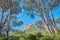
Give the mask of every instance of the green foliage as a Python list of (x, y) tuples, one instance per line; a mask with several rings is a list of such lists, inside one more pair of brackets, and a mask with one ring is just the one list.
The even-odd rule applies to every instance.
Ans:
[(40, 38), (44, 36), (40, 33), (37, 33), (36, 35), (36, 39), (39, 40), (39, 38)]
[(22, 36), (20, 39), (21, 40), (25, 40)]
[(43, 37), (38, 40), (53, 40), (53, 38), (49, 37)]
[(27, 37), (28, 40), (37, 40), (35, 35), (31, 34), (28, 34)]
[[(27, 34), (23, 33), (25, 34), (20, 34), (20, 37), (17, 33), (17, 36), (13, 35), (12, 37), (12, 34), (9, 38), (9, 40), (60, 40), (60, 34), (56, 34), (48, 35), (42, 35), (41, 33), (31, 34)], [(1, 36), (0, 34), (0, 40), (6, 40), (6, 35), (2, 34)]]
[(18, 22), (14, 21), (13, 24), (15, 26), (19, 26), (23, 24), (23, 22), (21, 21)]
[(0, 34), (0, 40), (3, 40), (6, 36), (4, 34)]
[(60, 17), (59, 17), (55, 20), (57, 24), (60, 24)]
[(9, 40), (19, 40), (19, 37), (14, 36), (10, 36)]
[(43, 24), (42, 21), (43, 20), (38, 20), (35, 25)]
[(60, 40), (60, 34), (53, 34), (51, 37), (55, 40)]

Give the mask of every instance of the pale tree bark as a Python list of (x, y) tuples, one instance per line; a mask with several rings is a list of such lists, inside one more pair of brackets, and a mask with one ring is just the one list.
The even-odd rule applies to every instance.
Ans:
[[(52, 33), (52, 30), (51, 25), (50, 27), (48, 20), (50, 19), (48, 17), (50, 16), (46, 14), (48, 13), (46, 12), (45, 11), (45, 6), (44, 8), (45, 4), (44, 6), (44, 0), (40, 0), (41, 5), (42, 9), (40, 10), (42, 10), (41, 15), (42, 13), (45, 14), (46, 19), (44, 24), (49, 35), (50, 34)], [(42, 19), (44, 20), (43, 17)], [(43, 14), (42, 16), (44, 16)]]
[(0, 25), (0, 35), (2, 33), (3, 27), (3, 23), (4, 11), (2, 11), (2, 13)]
[[(48, 11), (50, 10), (46, 9), (46, 8), (44, 4), (44, 0), (40, 0), (39, 4), (40, 3), (40, 5), (38, 7), (39, 11), (40, 9), (40, 13), (41, 15), (40, 16), (42, 19), (44, 26), (45, 24), (46, 29), (49, 34), (56, 32), (57, 32), (56, 28), (55, 28), (51, 19), (50, 18), (49, 12)], [(40, 7), (41, 5), (41, 9)], [(47, 10), (47, 11), (46, 12), (46, 10)], [(45, 17), (44, 18), (44, 16), (45, 16)], [(45, 20), (45, 18), (46, 18), (46, 19)]]
[[(44, 0), (40, 0), (39, 3), (39, 5), (37, 4), (38, 11), (39, 9), (40, 11), (39, 10), (40, 16), (44, 25), (45, 25), (46, 30), (48, 34), (51, 34), (51, 30), (47, 22), (46, 22), (44, 14), (45, 14), (44, 9), (45, 11), (44, 7), (44, 3), (42, 1)], [(40, 8), (40, 7), (41, 7), (42, 8)]]
[(58, 31), (56, 27), (56, 24), (54, 18), (52, 11), (53, 8), (59, 4), (57, 2), (59, 1), (55, 0), (57, 1), (53, 0), (55, 1), (51, 0), (51, 2), (49, 2), (47, 7), (45, 8), (48, 10), (49, 10), (52, 16), (52, 19), (50, 18), (48, 14), (50, 13), (47, 14), (48, 17), (46, 18), (49, 18), (50, 23), (49, 21), (50, 27), (52, 27), (52, 31), (53, 33), (57, 33)]
[(52, 26), (52, 32), (57, 33), (58, 31), (56, 27), (56, 24), (54, 18), (52, 11), (53, 7), (57, 6), (58, 5), (57, 0), (55, 1), (53, 1), (47, 4), (49, 5), (46, 7), (48, 7), (47, 10), (49, 10), (52, 15), (52, 19), (50, 19), (49, 14), (48, 12), (47, 17), (48, 15), (47, 19), (48, 17), (50, 21), (49, 23), (51, 28)]
[(45, 26), (46, 30), (48, 34), (51, 34), (50, 28), (49, 27), (45, 20), (43, 15), (40, 15), (43, 23)]
[(9, 39), (9, 36), (10, 24), (11, 12), (11, 8), (9, 8), (8, 20), (8, 25), (7, 23), (8, 27), (6, 33), (7, 40)]
[(54, 21), (54, 17), (52, 11), (50, 11), (52, 16), (52, 24), (53, 26), (52, 27), (55, 33), (57, 33), (58, 32), (55, 20)]
[[(53, 19), (53, 21), (51, 19), (48, 12), (45, 14), (47, 25), (48, 23), (51, 33), (57, 33), (57, 30), (56, 25), (54, 19), (53, 18), (55, 17), (51, 18)], [(52, 14), (52, 16), (53, 16), (53, 15)]]
[(53, 33), (53, 29), (52, 28), (50, 17), (48, 12), (45, 12), (46, 22), (47, 26), (48, 25), (51, 32), (52, 33)]

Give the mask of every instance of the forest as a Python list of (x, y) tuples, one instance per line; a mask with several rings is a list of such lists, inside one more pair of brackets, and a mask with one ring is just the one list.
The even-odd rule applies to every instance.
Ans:
[(60, 0), (0, 0), (0, 40), (60, 40)]

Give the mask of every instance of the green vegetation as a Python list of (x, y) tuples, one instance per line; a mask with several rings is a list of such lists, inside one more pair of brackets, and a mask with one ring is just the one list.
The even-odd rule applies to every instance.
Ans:
[[(0, 40), (60, 40), (60, 28), (56, 26), (60, 26), (60, 18), (59, 16), (56, 20), (54, 17), (55, 17), (54, 14), (53, 15), (55, 9), (58, 8), (59, 8), (60, 4), (60, 0), (37, 0), (39, 1), (35, 0), (22, 0), (24, 1), (20, 0), (21, 1), (17, 0), (0, 0)], [(24, 14), (28, 14), (28, 16), (29, 16), (35, 20), (34, 17), (35, 19), (35, 15), (40, 17), (41, 19), (35, 22), (37, 23), (34, 23), (35, 25), (30, 24), (26, 26), (25, 27), (23, 30), (24, 31), (15, 30), (17, 29), (13, 27), (20, 27), (23, 23), (25, 26), (25, 21), (24, 23), (25, 19), (24, 21), (25, 18), (22, 18), (22, 21), (20, 18), (21, 18), (21, 15), (22, 17), (24, 16), (28, 17)], [(23, 16), (21, 14), (20, 16), (20, 13), (23, 13)], [(27, 19), (26, 21), (28, 22)], [(35, 21), (31, 22), (32, 23)]]
[[(37, 34), (20, 34), (20, 36), (16, 36), (14, 35), (9, 37), (9, 40), (60, 40), (60, 34), (54, 34), (47, 36), (49, 35), (45, 35), (45, 36), (39, 33), (35, 33)], [(6, 36), (4, 35), (0, 35), (0, 40), (6, 40)]]

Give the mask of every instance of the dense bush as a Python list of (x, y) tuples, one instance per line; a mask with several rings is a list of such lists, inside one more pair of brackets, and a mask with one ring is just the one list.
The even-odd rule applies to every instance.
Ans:
[(53, 40), (53, 38), (49, 37), (43, 37), (38, 40)]
[(31, 34), (28, 34), (27, 37), (28, 40), (37, 40), (35, 35)]
[(13, 36), (11, 36), (10, 35), (9, 40), (19, 40), (19, 37)]
[[(22, 34), (19, 36), (14, 36), (14, 35), (9, 37), (9, 40), (60, 40), (60, 34), (53, 34), (49, 36), (48, 34), (48, 36), (44, 36), (39, 33), (35, 33), (37, 34)], [(3, 34), (1, 35), (0, 36), (0, 40), (6, 40), (6, 36)]]
[(4, 40), (6, 36), (4, 34), (0, 34), (0, 40)]
[(41, 37), (39, 40), (60, 40), (60, 34), (51, 34), (53, 35)]
[(53, 34), (51, 37), (55, 40), (60, 40), (60, 34)]
[(26, 40), (26, 39), (22, 37), (18, 40)]

